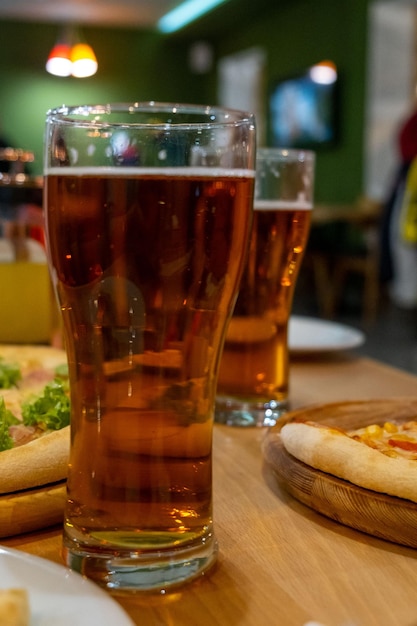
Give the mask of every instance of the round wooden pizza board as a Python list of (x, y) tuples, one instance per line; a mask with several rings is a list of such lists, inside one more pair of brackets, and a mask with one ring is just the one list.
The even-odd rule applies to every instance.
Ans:
[(66, 498), (66, 481), (62, 481), (50, 485), (14, 493), (0, 496), (0, 538), (17, 535), (36, 530), (57, 524), (62, 523), (63, 519), (65, 498)]
[(335, 403), (313, 406), (288, 413), (267, 433), (263, 446), (265, 460), (271, 468), (276, 479), (293, 497), (318, 512), (340, 523), (371, 535), (417, 549), (417, 504), (410, 501), (365, 489), (304, 464), (286, 451), (281, 441), (280, 430), (285, 423), (292, 421), (303, 421), (310, 420), (340, 427), (344, 429), (355, 429), (374, 423), (382, 423), (389, 420), (398, 420), (405, 421), (417, 418), (417, 398), (396, 398), (376, 400)]

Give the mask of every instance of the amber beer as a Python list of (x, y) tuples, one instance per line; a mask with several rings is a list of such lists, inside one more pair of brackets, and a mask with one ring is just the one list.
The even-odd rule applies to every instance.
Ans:
[[(65, 517), (65, 546), (83, 551), (93, 554), (112, 553), (121, 559), (127, 552), (168, 554), (171, 549), (190, 546), (201, 538), (209, 544), (212, 532), (211, 459), (211, 436), (218, 358), (226, 316), (230, 315), (249, 234), (253, 172), (204, 168), (141, 169), (125, 167), (98, 169), (65, 167), (49, 169), (45, 181), (50, 264), (62, 310), (69, 362), (72, 411), (72, 443)], [(262, 212), (263, 216), (277, 220), (285, 213)], [(299, 220), (308, 213), (299, 211)], [(305, 240), (297, 235), (300, 246)]]
[[(241, 425), (245, 425), (245, 418), (252, 426), (254, 419), (249, 407), (257, 407), (262, 414), (270, 412), (272, 424), (275, 407), (286, 407), (288, 392), (287, 328), (296, 282), (309, 234), (312, 203), (305, 201), (289, 202), (278, 200), (259, 200), (255, 202), (254, 220), (248, 260), (241, 283), (240, 292), (226, 338), (219, 374), (217, 408), (220, 421), (234, 420), (239, 410), (241, 414)], [(241, 407), (247, 405), (247, 418)]]

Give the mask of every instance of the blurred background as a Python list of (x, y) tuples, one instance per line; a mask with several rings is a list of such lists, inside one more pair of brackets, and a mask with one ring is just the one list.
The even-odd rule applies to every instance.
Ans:
[[(34, 317), (37, 298), (25, 266), (10, 280), (10, 261), (43, 265), (37, 212), (42, 200), (42, 156), (45, 113), (48, 109), (64, 104), (152, 100), (217, 104), (255, 111), (257, 117), (259, 144), (303, 147), (317, 151), (315, 209), (310, 241), (297, 287), (293, 313), (342, 322), (363, 329), (367, 338), (360, 352), (417, 373), (417, 239), (413, 231), (414, 217), (411, 204), (404, 207), (405, 198), (412, 197), (410, 170), (417, 151), (417, 125), (413, 126), (416, 101), (416, 43), (417, 7), (414, 2), (397, 0), (286, 0), (224, 0), (183, 26), (167, 26), (164, 16), (181, 4), (179, 0), (0, 0), (0, 284), (7, 307), (0, 307), (0, 341), (47, 341), (52, 320), (47, 319), (43, 329), (16, 327), (18, 314), (30, 301)], [(69, 48), (80, 42), (91, 46), (98, 66), (93, 76), (53, 76), (45, 68), (56, 44)], [(22, 249), (21, 223), (38, 245)], [(205, 0), (196, 0), (195, 5), (201, 10)], [(39, 319), (45, 320), (45, 310), (40, 310)], [(311, 72), (318, 66), (321, 74)]]

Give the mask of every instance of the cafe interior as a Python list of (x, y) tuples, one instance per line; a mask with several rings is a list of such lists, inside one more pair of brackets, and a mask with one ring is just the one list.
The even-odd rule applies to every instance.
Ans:
[[(414, 252), (400, 250), (400, 267), (394, 271), (399, 243), (386, 242), (392, 230), (384, 211), (401, 163), (397, 140), (400, 127), (414, 107), (413, 5), (385, 1), (323, 2), (278, 2), (230, 0), (168, 33), (157, 23), (171, 3), (139, 2), (35, 3), (3, 1), (0, 8), (0, 29), (3, 52), (0, 59), (0, 136), (3, 146), (16, 149), (3, 162), (2, 190), (5, 220), (3, 230), (12, 229), (9, 211), (17, 215), (25, 203), (33, 218), (33, 206), (42, 204), (43, 131), (46, 110), (64, 104), (110, 101), (157, 101), (219, 104), (256, 112), (258, 145), (312, 148), (316, 152), (315, 207), (310, 240), (295, 294), (293, 313), (344, 323), (365, 333), (357, 350), (411, 371), (417, 370), (414, 336), (417, 285), (410, 269)], [(276, 104), (293, 85), (302, 85), (312, 66), (321, 65), (334, 71), (335, 80), (324, 87), (322, 135), (315, 134), (312, 117), (305, 137), (289, 138), (282, 129), (288, 127)], [(17, 311), (22, 310), (16, 291), (7, 295), (9, 306), (0, 313), (1, 341), (46, 341), (53, 318), (47, 303), (47, 278), (31, 265), (25, 271), (36, 272), (44, 298), (34, 298), (34, 281), (25, 282), (18, 273), (12, 285), (27, 285), (28, 292), (19, 296), (39, 304), (37, 331), (26, 328)], [(89, 45), (97, 65), (90, 76), (56, 75), (47, 72), (46, 65), (58, 45), (68, 46), (76, 42)], [(10, 271), (22, 272), (21, 266), (0, 265), (5, 280)], [(14, 253), (5, 242), (4, 259), (11, 259)], [(295, 110), (304, 106), (302, 92)], [(311, 115), (317, 115), (318, 102), (314, 103)], [(20, 174), (11, 181), (6, 172)]]
[[(307, 148), (316, 152), (314, 200), (310, 237), (295, 291), (289, 337), (292, 407), (297, 410), (321, 403), (353, 402), (357, 412), (369, 398), (376, 411), (396, 410), (395, 398), (414, 396), (417, 389), (417, 247), (402, 239), (389, 208), (403, 163), (399, 142), (400, 130), (415, 108), (417, 6), (412, 2), (397, 0), (220, 0), (182, 24), (172, 25), (163, 19), (180, 2), (171, 0), (1, 0), (0, 5), (0, 253), (0, 344), (54, 344), (60, 331), (57, 308), (49, 281), (42, 227), (43, 149), (46, 111), (64, 104), (155, 101), (221, 105), (256, 113), (258, 146)], [(289, 478), (282, 470), (262, 467), (263, 429), (239, 429), (215, 426), (215, 514), (221, 556), (213, 574), (174, 593), (124, 596), (115, 600), (125, 613), (115, 615), (113, 623), (182, 626), (276, 624), (280, 626), (417, 626), (416, 504), (386, 496), (370, 501), (362, 491), (352, 495), (348, 488), (336, 494), (312, 492), (312, 475)], [(301, 135), (288, 133), (288, 109), (283, 113), (276, 104), (290, 86), (302, 85), (291, 113), (303, 108), (302, 88), (314, 67), (332, 73), (325, 83), (325, 104), (315, 109)], [(44, 528), (39, 524), (24, 525), (18, 534), (3, 532), (5, 547), (60, 564), (58, 526)], [(88, 57), (88, 69), (78, 73), (68, 56), (77, 44)], [(88, 597), (78, 600), (90, 612), (90, 624), (112, 623), (91, 617), (103, 599), (99, 594), (90, 605)], [(71, 624), (87, 624), (77, 612)], [(56, 53), (68, 64), (57, 68)], [(0, 563), (0, 587), (7, 586)], [(36, 607), (46, 601), (34, 592)]]

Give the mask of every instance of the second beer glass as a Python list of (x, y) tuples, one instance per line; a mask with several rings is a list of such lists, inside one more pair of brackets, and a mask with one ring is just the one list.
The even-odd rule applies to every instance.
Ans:
[(296, 282), (309, 234), (313, 192), (315, 158), (313, 152), (270, 148), (264, 148), (257, 151), (256, 179), (253, 228), (247, 264), (242, 280), (238, 299), (226, 338), (219, 375), (216, 408), (216, 421), (234, 426), (272, 426), (280, 415), (288, 409), (289, 373), (288, 342), (288, 324)]

